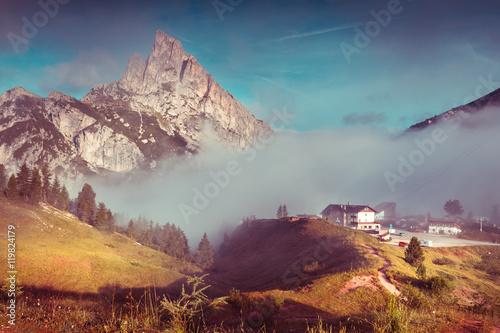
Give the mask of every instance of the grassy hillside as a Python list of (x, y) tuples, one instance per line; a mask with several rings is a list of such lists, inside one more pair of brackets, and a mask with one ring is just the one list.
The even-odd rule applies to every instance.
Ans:
[(286, 220), (257, 220), (246, 223), (238, 228), (223, 247), (221, 257), (216, 260), (212, 279), (221, 285), (229, 288), (233, 287), (243, 290), (260, 290), (280, 288), (293, 289), (305, 284), (314, 279), (327, 274), (343, 272), (365, 268), (374, 268), (379, 264), (357, 243), (377, 244), (376, 240), (367, 234), (350, 229), (337, 226), (325, 220), (311, 219), (302, 219), (294, 222)]
[[(115, 233), (103, 233), (80, 221), (73, 215), (44, 204), (36, 206), (10, 201), (0, 195), (0, 248), (7, 249), (7, 225), (14, 224), (16, 234), (16, 266), (18, 273), (17, 277), (21, 285), (67, 292), (84, 293), (97, 293), (113, 286), (119, 286), (125, 288), (138, 288), (147, 286), (166, 287), (190, 274), (199, 271), (195, 266), (143, 246), (122, 235)], [(0, 256), (0, 267), (7, 267), (7, 252)], [(0, 278), (5, 279), (6, 269), (1, 269)]]

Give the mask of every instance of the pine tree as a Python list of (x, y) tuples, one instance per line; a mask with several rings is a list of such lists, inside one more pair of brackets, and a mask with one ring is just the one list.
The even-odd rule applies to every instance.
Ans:
[(64, 184), (58, 195), (56, 201), (57, 199), (57, 204), (56, 208), (66, 211), (69, 211), (72, 205), (72, 202), (69, 196), (69, 194), (65, 186)]
[(106, 230), (108, 225), (107, 216), (107, 211), (106, 207), (104, 203), (100, 202), (97, 209), (93, 225), (99, 229), (102, 230)]
[(51, 189), (51, 181), (52, 175), (50, 171), (48, 163), (44, 163), (44, 164), (41, 171), (42, 177), (42, 199), (44, 202), (48, 202), (49, 200)]
[(405, 251), (405, 260), (411, 265), (415, 267), (419, 265), (419, 264), (424, 258), (424, 254), (419, 241), (417, 237), (413, 236), (406, 250)]
[(130, 219), (130, 220), (127, 227), (127, 236), (132, 239), (135, 240), (137, 239), (137, 234), (135, 226), (133, 219)]
[(1, 191), (6, 188), (7, 184), (7, 176), (5, 166), (2, 164), (0, 164), (0, 191)]
[(86, 182), (83, 187), (76, 200), (76, 214), (79, 219), (84, 222), (92, 225), (93, 223), (96, 212), (96, 206), (95, 199), (96, 195), (91, 186)]
[(19, 193), (17, 185), (17, 180), (15, 174), (12, 174), (8, 181), (7, 188), (6, 186), (5, 193), (7, 197), (7, 198), (11, 199), (11, 200), (20, 198), (19, 197)]
[(30, 203), (34, 204), (38, 204), (42, 199), (42, 181), (38, 170), (35, 166), (31, 172), (29, 198)]
[(277, 219), (281, 219), (283, 216), (283, 208), (281, 204), (280, 205), (277, 212)]
[(19, 171), (16, 178), (17, 180), (17, 187), (19, 192), (19, 196), (25, 200), (29, 200), (29, 198), (31, 187), (30, 183), (31, 175), (31, 171), (27, 165), (25, 161)]
[(202, 240), (201, 240), (195, 253), (195, 260), (198, 265), (203, 269), (210, 269), (212, 266), (214, 262), (213, 255), (213, 250), (206, 233), (204, 233)]
[(286, 218), (287, 216), (288, 218), (288, 212), (286, 204), (284, 204), (282, 208), (282, 217)]
[(59, 206), (59, 197), (61, 193), (61, 188), (60, 184), (59, 179), (56, 175), (54, 179), (54, 180), (50, 188), (50, 189), (48, 197), (48, 203), (60, 209)]
[(115, 230), (115, 219), (113, 214), (111, 210), (109, 208), (106, 213), (106, 216), (108, 224), (108, 231), (112, 232), (113, 231)]

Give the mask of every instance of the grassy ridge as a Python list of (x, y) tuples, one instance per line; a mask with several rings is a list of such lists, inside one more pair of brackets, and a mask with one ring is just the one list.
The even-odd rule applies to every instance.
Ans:
[[(105, 234), (81, 222), (72, 214), (58, 210), (48, 205), (33, 206), (18, 202), (12, 202), (0, 196), (0, 249), (7, 249), (7, 224), (14, 224), (16, 228), (16, 265), (19, 283), (23, 285), (68, 292), (87, 293), (96, 293), (114, 284), (126, 288), (138, 288), (148, 286), (166, 287), (190, 274), (199, 271), (195, 266), (138, 244), (124, 236), (116, 233)], [(0, 267), (7, 267), (7, 250), (0, 257)], [(1, 270), (0, 278), (4, 278), (6, 270)]]
[(235, 231), (228, 242), (222, 255), (215, 263), (215, 273), (211, 276), (222, 285), (230, 288), (235, 287), (242, 290), (260, 290), (280, 288), (288, 289), (298, 287), (326, 274), (337, 273), (368, 267), (375, 268), (377, 264), (374, 260), (357, 242), (376, 244), (376, 240), (367, 234), (350, 229), (337, 226), (325, 220), (309, 219), (302, 219), (294, 222), (286, 220), (262, 220), (252, 221), (241, 226)]

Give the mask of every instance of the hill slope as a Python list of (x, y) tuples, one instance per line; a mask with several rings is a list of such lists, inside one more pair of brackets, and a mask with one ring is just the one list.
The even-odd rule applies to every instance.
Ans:
[[(200, 270), (195, 266), (138, 244), (126, 237), (116, 233), (106, 234), (80, 221), (73, 215), (44, 204), (36, 206), (10, 201), (0, 195), (0, 247), (7, 250), (7, 229), (10, 224), (15, 225), (16, 241), (16, 261), (17, 277), (21, 285), (52, 289), (65, 292), (92, 293), (101, 292), (109, 286), (119, 286), (125, 288), (139, 288), (148, 286), (167, 287), (184, 278), (186, 274), (191, 274)], [(7, 267), (7, 257), (3, 254), (0, 258), (0, 267)], [(0, 278), (5, 279), (6, 270), (2, 271)]]
[(337, 226), (325, 220), (311, 219), (303, 219), (293, 222), (283, 220), (260, 220), (248, 222), (239, 227), (222, 247), (225, 248), (215, 263), (215, 272), (212, 276), (221, 286), (238, 288), (244, 290), (259, 290), (279, 288), (295, 288), (308, 282), (313, 278), (327, 274), (347, 271), (373, 266), (373, 260), (357, 242), (369, 244), (375, 244), (376, 240), (365, 233)]

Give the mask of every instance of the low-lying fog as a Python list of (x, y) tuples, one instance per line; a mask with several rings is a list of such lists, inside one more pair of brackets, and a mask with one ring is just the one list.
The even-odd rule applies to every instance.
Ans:
[(127, 213), (130, 218), (140, 214), (162, 224), (168, 222), (175, 223), (185, 231), (193, 246), (197, 244), (205, 230), (213, 240), (222, 229), (234, 226), (245, 216), (255, 215), (259, 218), (273, 218), (280, 204), (286, 204), (290, 215), (305, 213), (318, 214), (330, 203), (370, 204), (374, 206), (384, 201), (396, 201), (398, 214), (430, 214), (437, 217), (444, 215), (443, 205), (449, 199), (458, 199), (463, 205), (466, 217), (471, 211), (474, 216), (490, 216), (493, 204), (500, 204), (500, 156), (498, 147), (500, 143), (500, 110), (487, 110), (469, 118), (459, 117), (450, 122), (436, 124), (423, 131), (395, 137), (375, 129), (361, 128), (306, 132), (279, 130), (270, 138), (258, 142), (256, 148), (243, 152), (229, 151), (216, 143), (205, 147), (201, 153), (184, 161), (167, 161), (161, 174), (149, 178), (143, 177), (116, 185), (91, 181), (97, 195), (97, 200), (102, 201), (115, 212)]

